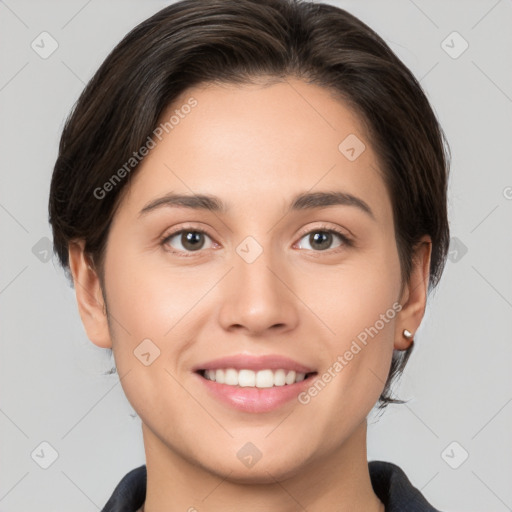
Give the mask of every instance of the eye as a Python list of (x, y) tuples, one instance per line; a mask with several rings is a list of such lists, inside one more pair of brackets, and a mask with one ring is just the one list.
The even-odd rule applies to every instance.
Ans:
[(317, 252), (325, 251), (332, 248), (333, 241), (337, 238), (342, 241), (335, 248), (342, 246), (351, 246), (351, 240), (344, 234), (337, 230), (330, 228), (321, 227), (308, 232), (300, 239), (303, 240), (304, 238), (311, 247), (304, 247), (309, 250), (313, 250)]
[[(211, 248), (215, 244), (207, 233), (201, 229), (191, 228), (183, 228), (167, 235), (161, 240), (161, 245), (166, 247), (166, 250), (179, 256), (187, 257), (194, 256), (194, 253), (199, 253), (203, 249)], [(352, 242), (350, 238), (341, 232), (335, 229), (322, 226), (304, 233), (299, 241), (299, 248), (310, 250), (317, 252), (323, 252), (333, 248), (332, 244), (337, 238), (339, 242), (333, 249), (345, 246), (352, 246)], [(304, 238), (310, 247), (302, 247), (300, 243)], [(206, 240), (210, 240), (209, 247)], [(168, 248), (175, 249), (170, 251)]]
[[(165, 236), (161, 242), (162, 245), (169, 246), (175, 250), (169, 252), (178, 254), (181, 253), (194, 252), (198, 252), (205, 247), (205, 237), (211, 240), (205, 231), (199, 229), (185, 228)], [(182, 256), (189, 256), (192, 254), (182, 254)]]

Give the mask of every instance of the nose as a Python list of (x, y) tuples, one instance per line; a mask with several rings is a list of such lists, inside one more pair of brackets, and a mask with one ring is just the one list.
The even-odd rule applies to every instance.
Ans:
[(299, 321), (299, 314), (298, 307), (300, 302), (293, 291), (293, 278), (285, 263), (278, 263), (270, 257), (270, 253), (264, 252), (254, 261), (250, 263), (236, 255), (234, 259), (234, 267), (223, 281), (222, 295), (223, 299), (219, 314), (219, 322), (226, 331), (244, 331), (251, 336), (260, 336), (275, 331), (284, 332), (295, 329)]

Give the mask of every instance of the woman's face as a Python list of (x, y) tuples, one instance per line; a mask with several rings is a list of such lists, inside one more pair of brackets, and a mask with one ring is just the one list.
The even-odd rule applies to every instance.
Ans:
[[(401, 278), (390, 199), (379, 170), (379, 162), (357, 117), (325, 89), (290, 78), (289, 82), (263, 86), (214, 85), (187, 90), (161, 120), (165, 123), (174, 112), (179, 118), (144, 159), (117, 211), (109, 235), (105, 260), (105, 290), (113, 351), (124, 391), (142, 421), (146, 447), (172, 459), (176, 457), (232, 479), (262, 481), (288, 475), (347, 450), (379, 396), (386, 380), (394, 347), (399, 347), (402, 329), (414, 327), (401, 324)], [(215, 197), (211, 205), (208, 201), (172, 202), (171, 195)], [(198, 102), (193, 108), (182, 108), (192, 97)], [(224, 209), (212, 208), (222, 202)]]

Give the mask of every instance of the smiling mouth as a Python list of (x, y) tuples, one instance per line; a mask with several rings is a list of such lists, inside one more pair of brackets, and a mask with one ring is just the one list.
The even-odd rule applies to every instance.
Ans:
[(315, 376), (318, 372), (303, 373), (292, 370), (276, 369), (278, 370), (266, 369), (256, 371), (248, 369), (243, 369), (239, 370), (232, 368), (226, 368), (224, 369), (218, 369), (198, 370), (197, 373), (206, 380), (235, 387), (264, 388), (280, 387), (289, 386)]

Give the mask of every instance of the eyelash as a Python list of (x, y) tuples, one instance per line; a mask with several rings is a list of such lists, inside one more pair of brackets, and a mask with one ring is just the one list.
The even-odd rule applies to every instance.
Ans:
[[(321, 232), (324, 233), (332, 233), (338, 236), (344, 244), (334, 250), (314, 251), (313, 252), (321, 254), (322, 253), (336, 254), (345, 247), (352, 247), (354, 244), (352, 239), (345, 234), (338, 230), (328, 226), (322, 225), (320, 227), (301, 233), (298, 240), (300, 240), (309, 234)], [(169, 240), (179, 234), (186, 232), (191, 232), (203, 234), (211, 238), (212, 238), (206, 231), (192, 226), (186, 226), (170, 233), (166, 233), (162, 238), (160, 242), (160, 246), (167, 246)], [(166, 249), (165, 250), (179, 257), (192, 257), (203, 251), (193, 251), (183, 254), (183, 251), (178, 251)]]

